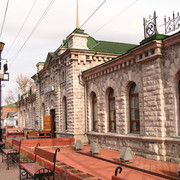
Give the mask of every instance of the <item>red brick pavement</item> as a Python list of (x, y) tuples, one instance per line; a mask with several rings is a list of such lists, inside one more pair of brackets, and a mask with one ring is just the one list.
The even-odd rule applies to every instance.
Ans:
[[(72, 147), (61, 147), (61, 151), (58, 155), (56, 159), (64, 163), (77, 169), (90, 174), (104, 180), (111, 180), (111, 179), (114, 174), (115, 170), (119, 165), (117, 164), (121, 162), (119, 161), (120, 153), (121, 152), (101, 148), (101, 152), (99, 155), (95, 155), (96, 158), (92, 157), (89, 153), (90, 146), (85, 146), (83, 151), (78, 152), (74, 151)], [(117, 174), (119, 178), (125, 180), (161, 180), (165, 179), (178, 180), (177, 172), (178, 164), (176, 163), (152, 160), (137, 156), (136, 155), (133, 163), (125, 164), (121, 163), (121, 165), (120, 165), (123, 169), (121, 174)], [(54, 148), (49, 148), (47, 149), (54, 152)]]
[[(101, 148), (101, 154), (92, 156), (89, 152), (91, 146), (84, 146), (83, 151), (77, 151), (79, 152), (73, 150), (73, 146), (67, 146), (59, 146), (61, 150), (57, 156), (57, 160), (66, 164), (66, 165), (74, 167), (77, 170), (79, 170), (94, 176), (94, 179), (105, 180), (160, 180), (167, 179), (172, 180), (176, 180), (180, 179), (177, 175), (177, 171), (178, 165), (177, 163), (158, 161), (152, 160), (137, 156), (136, 155), (133, 163), (125, 164), (119, 161), (120, 153), (119, 151), (115, 151)], [(18, 168), (10, 168), (10, 170), (6, 170), (5, 166), (0, 162), (0, 180), (9, 180), (13, 179), (14, 180), (18, 179), (18, 175), (19, 173)], [(123, 167), (122, 173), (112, 179), (112, 177), (114, 174), (115, 170), (119, 166)], [(42, 148), (46, 149), (49, 151), (54, 151), (56, 147), (51, 146), (41, 147)], [(32, 153), (33, 149), (26, 147), (26, 150)], [(58, 164), (56, 170), (61, 169)], [(61, 178), (57, 178), (57, 180), (61, 180)], [(86, 178), (84, 179), (90, 180), (90, 178)]]

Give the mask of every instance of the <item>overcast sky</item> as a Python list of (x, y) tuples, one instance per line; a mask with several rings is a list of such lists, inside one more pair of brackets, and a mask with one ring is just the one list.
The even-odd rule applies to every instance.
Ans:
[[(2, 99), (4, 105), (4, 99), (9, 89), (14, 89), (16, 86), (15, 80), (18, 74), (22, 74), (31, 77), (36, 73), (36, 63), (45, 61), (48, 53), (56, 50), (61, 44), (63, 39), (65, 39), (76, 27), (76, 0), (55, 0), (45, 17), (35, 29), (37, 23), (47, 7), (52, 0), (9, 0), (9, 3), (5, 21), (0, 39), (0, 40), (6, 44), (2, 53), (2, 58), (8, 60), (10, 78), (10, 82), (1, 82), (6, 85), (2, 89)], [(112, 41), (137, 44), (144, 38), (143, 25), (143, 17), (148, 19), (150, 14), (151, 16), (155, 10), (158, 17), (157, 19), (158, 31), (164, 34), (164, 16), (173, 18), (172, 17), (173, 10), (176, 16), (180, 9), (180, 0), (174, 0), (168, 1), (162, 0), (106, 0), (104, 4), (100, 8), (82, 28), (87, 33), (98, 40)], [(105, 0), (79, 0), (79, 13), (80, 27), (88, 18)], [(7, 3), (7, 0), (0, 0), (0, 27), (1, 29)], [(23, 24), (34, 3), (34, 6), (24, 26)], [(22, 27), (21, 33), (17, 36), (17, 35)]]

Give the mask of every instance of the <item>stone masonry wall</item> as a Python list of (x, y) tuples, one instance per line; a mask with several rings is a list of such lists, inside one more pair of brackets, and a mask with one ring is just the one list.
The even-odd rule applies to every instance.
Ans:
[(180, 136), (180, 124), (179, 109), (180, 111), (179, 104), (179, 92), (178, 87), (180, 76), (180, 46), (179, 44), (177, 45), (172, 47), (164, 50), (164, 55), (165, 53), (163, 64), (163, 75), (164, 79), (163, 84), (164, 82), (164, 86), (165, 110), (166, 121), (165, 123), (166, 133), (168, 137), (173, 137)]
[[(158, 50), (158, 53), (166, 55), (164, 56), (159, 56), (148, 61), (131, 61), (131, 63), (124, 63), (124, 65), (117, 65), (108, 69), (104, 69), (98, 76), (92, 75), (88, 80), (88, 128), (89, 132), (88, 134), (89, 142), (97, 142), (103, 146), (119, 150), (124, 146), (131, 147), (135, 153), (148, 158), (160, 160), (178, 161), (180, 156), (178, 135), (179, 131), (179, 104), (178, 85), (180, 77), (180, 45), (176, 45), (170, 48)], [(129, 87), (132, 82), (136, 83), (138, 87), (139, 95), (140, 123), (140, 134), (134, 134), (130, 133), (129, 122)], [(115, 93), (116, 111), (116, 133), (112, 133), (108, 132), (108, 108), (107, 93), (109, 87), (113, 88)], [(97, 100), (98, 124), (98, 133), (92, 131), (91, 102), (91, 93), (96, 92)]]

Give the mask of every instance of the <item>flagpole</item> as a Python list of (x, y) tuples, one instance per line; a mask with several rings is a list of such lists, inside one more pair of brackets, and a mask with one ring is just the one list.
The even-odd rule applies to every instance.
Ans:
[(76, 29), (80, 29), (79, 24), (79, 13), (78, 4), (78, 0), (77, 1), (77, 15), (76, 19), (77, 17), (76, 22)]

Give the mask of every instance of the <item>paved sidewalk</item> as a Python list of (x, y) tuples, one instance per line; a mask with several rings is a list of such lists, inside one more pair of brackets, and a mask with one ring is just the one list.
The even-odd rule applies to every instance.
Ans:
[(6, 166), (7, 167), (5, 163), (2, 163), (2, 155), (0, 151), (0, 180), (19, 180), (19, 170), (18, 166), (10, 167), (9, 170), (6, 170)]
[[(180, 179), (177, 175), (177, 171), (178, 165), (177, 163), (158, 161), (156, 161), (137, 156), (136, 155), (133, 163), (125, 164), (119, 164), (119, 158), (120, 152), (101, 148), (101, 153), (98, 155), (92, 156), (89, 154), (89, 150), (90, 146), (85, 146), (83, 151), (77, 151), (79, 152), (74, 151), (72, 146), (66, 147), (60, 147), (61, 151), (57, 154), (57, 160), (58, 160), (66, 164), (84, 172), (100, 178), (102, 180), (111, 180), (112, 175), (114, 175), (115, 169), (120, 165), (123, 169), (122, 173), (117, 175), (123, 180), (178, 180)], [(10, 167), (9, 170), (6, 170), (6, 164), (1, 162), (2, 156), (0, 152), (0, 180), (19, 180), (19, 170), (18, 166)], [(57, 147), (49, 147), (41, 147), (53, 152)], [(59, 180), (59, 175), (57, 174), (56, 180)]]
[[(111, 180), (112, 175), (114, 175), (115, 169), (119, 166), (123, 167), (122, 168), (122, 173), (117, 175), (123, 180), (176, 180), (180, 180), (180, 179), (177, 175), (177, 171), (178, 165), (179, 164), (170, 162), (158, 161), (147, 159), (139, 156), (135, 156), (134, 162), (126, 164), (122, 163), (119, 162), (120, 152), (101, 148), (101, 153), (98, 155), (91, 156), (89, 152), (90, 146), (85, 146), (83, 150), (83, 151), (76, 152), (71, 148), (73, 147), (60, 147), (61, 151), (59, 152), (56, 159), (64, 163), (77, 169), (95, 176), (96, 177), (98, 177), (103, 180)], [(55, 148), (50, 147), (46, 149), (53, 152)]]

